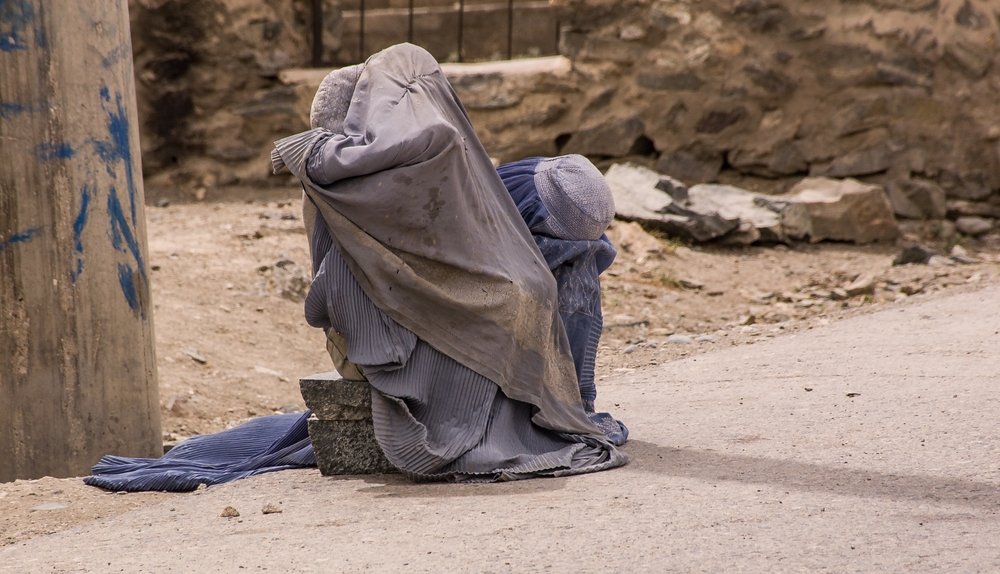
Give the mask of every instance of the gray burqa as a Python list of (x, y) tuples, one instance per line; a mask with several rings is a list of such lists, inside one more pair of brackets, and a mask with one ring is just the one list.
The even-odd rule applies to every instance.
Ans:
[[(436, 61), (423, 49), (405, 43), (373, 55), (361, 69), (340, 133), (316, 129), (276, 142), (275, 168), (285, 166), (302, 181), (309, 201), (318, 209), (331, 243), (331, 256), (322, 264), (331, 301), (357, 288), (364, 304), (331, 305), (331, 323), (348, 338), (348, 359), (365, 367), (351, 356), (351, 342), (358, 357), (390, 342), (395, 360), (381, 366), (368, 360), (367, 376), (387, 400), (396, 399), (398, 425), (414, 423), (428, 406), (423, 399), (444, 400), (459, 393), (466, 405), (451, 404), (444, 419), (424, 413), (424, 440), (438, 444), (441, 463), (464, 456), (448, 450), (457, 436), (476, 426), (485, 433), (479, 440), (497, 440), (523, 448), (562, 449), (562, 469), (541, 467), (559, 458), (489, 460), (492, 450), (465, 452), (468, 465), (402, 469), (418, 477), (457, 478), (496, 471), (493, 478), (517, 478), (533, 473), (554, 474), (611, 468), (628, 460), (588, 418), (582, 406), (567, 338), (557, 311), (557, 286), (519, 213), (479, 141), (462, 106)], [(383, 433), (379, 441), (394, 463), (407, 458), (399, 453), (428, 446), (396, 443)], [(385, 325), (382, 336), (374, 338), (359, 321)], [(435, 390), (413, 396), (413, 380), (423, 381)], [(465, 412), (480, 420), (475, 424), (453, 418)], [(377, 428), (380, 416), (394, 417), (390, 409), (375, 413)], [(464, 386), (475, 391), (457, 393), (447, 385)], [(434, 377), (443, 372), (450, 373), (442, 383)]]

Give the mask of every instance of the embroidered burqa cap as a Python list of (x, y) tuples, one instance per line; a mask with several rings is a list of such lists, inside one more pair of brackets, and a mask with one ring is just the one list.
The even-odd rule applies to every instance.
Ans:
[(541, 160), (535, 168), (534, 183), (540, 198), (550, 215), (547, 222), (557, 237), (569, 240), (599, 240), (615, 216), (615, 207), (611, 191), (602, 174), (586, 157), (576, 154)]
[(371, 56), (361, 71), (343, 123), (343, 134), (317, 128), (276, 142), (274, 168), (286, 167), (301, 180), (358, 283), (377, 308), (439, 351), (496, 383), (508, 398), (534, 405), (534, 423), (557, 432), (582, 435), (586, 441), (606, 446), (605, 456), (621, 456), (584, 412), (566, 334), (558, 313), (556, 282), (471, 125), (465, 110), (433, 57), (420, 47), (402, 43)]

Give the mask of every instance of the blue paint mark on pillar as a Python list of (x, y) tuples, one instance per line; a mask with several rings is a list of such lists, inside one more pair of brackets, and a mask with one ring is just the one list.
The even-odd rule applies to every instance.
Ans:
[(120, 62), (126, 55), (130, 55), (131, 51), (131, 46), (126, 43), (115, 48), (102, 58), (102, 67), (108, 69)]
[(36, 156), (42, 161), (50, 161), (70, 159), (75, 155), (75, 151), (70, 144), (62, 143), (45, 143), (36, 146)]
[[(145, 269), (139, 244), (135, 235), (126, 218), (116, 189), (112, 187), (109, 194), (108, 205), (109, 216), (111, 221), (113, 246), (120, 251), (132, 255), (140, 272), (145, 276)], [(124, 246), (121, 244), (124, 239)]]
[(32, 27), (35, 16), (32, 5), (24, 0), (0, 0), (0, 52), (11, 52), (28, 50), (29, 46), (25, 37), (25, 31)]
[(32, 112), (36, 110), (36, 107), (31, 105), (17, 102), (0, 102), (0, 119), (9, 119), (20, 114)]
[(81, 192), (81, 202), (79, 210), (73, 224), (74, 250), (76, 254), (75, 266), (71, 271), (71, 282), (75, 284), (76, 281), (83, 271), (84, 267), (84, 247), (82, 239), (82, 235), (88, 221), (90, 201), (92, 196), (93, 190), (90, 186), (84, 185)]
[(108, 140), (92, 140), (96, 153), (103, 163), (107, 172), (112, 179), (118, 179), (119, 161), (124, 164), (128, 204), (127, 216), (116, 186), (110, 186), (108, 196), (109, 230), (113, 247), (120, 252), (131, 255), (135, 263), (135, 269), (127, 263), (119, 263), (119, 277), (123, 294), (134, 312), (144, 314), (137, 296), (139, 289), (147, 288), (147, 274), (137, 236), (138, 184), (133, 164), (130, 135), (130, 123), (120, 94), (113, 94), (107, 86), (102, 86), (99, 92), (107, 118)]
[[(144, 315), (144, 310), (140, 308), (136, 295), (137, 291), (136, 283), (140, 281), (145, 288), (147, 281), (146, 268), (142, 257), (142, 253), (136, 236), (125, 214), (116, 187), (111, 187), (109, 191), (108, 203), (107, 207), (110, 221), (112, 245), (116, 250), (131, 255), (138, 271), (138, 278), (129, 264), (119, 263), (119, 276), (124, 296), (133, 310)], [(127, 267), (127, 273), (122, 269)], [(123, 278), (127, 276), (128, 282)]]
[[(100, 158), (104, 161), (106, 169), (111, 177), (117, 178), (116, 168), (119, 161), (123, 161), (126, 174), (126, 180), (130, 206), (130, 217), (133, 225), (137, 224), (137, 202), (138, 188), (134, 171), (132, 154), (130, 144), (130, 126), (127, 114), (120, 94), (116, 94), (113, 99), (108, 86), (102, 86), (100, 90), (100, 97), (106, 103), (105, 112), (108, 118), (107, 127), (110, 140), (94, 141), (95, 148)], [(115, 105), (112, 109), (108, 109), (112, 103)]]
[(118, 263), (118, 273), (120, 285), (125, 298), (133, 312), (141, 312), (133, 269), (128, 265), (123, 263)]
[(39, 227), (35, 227), (13, 234), (5, 240), (0, 240), (0, 252), (2, 252), (8, 248), (20, 243), (24, 243), (30, 241), (40, 233), (42, 229)]

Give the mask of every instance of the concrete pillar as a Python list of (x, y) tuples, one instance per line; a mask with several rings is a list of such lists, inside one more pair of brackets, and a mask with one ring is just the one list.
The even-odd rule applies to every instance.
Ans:
[(152, 457), (162, 453), (140, 159), (127, 0), (0, 0), (0, 480), (86, 474), (103, 453)]

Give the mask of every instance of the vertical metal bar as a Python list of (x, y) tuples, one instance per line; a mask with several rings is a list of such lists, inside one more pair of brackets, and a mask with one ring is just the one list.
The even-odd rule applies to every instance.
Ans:
[(507, 52), (507, 59), (510, 60), (513, 56), (513, 33), (514, 11), (514, 4), (513, 0), (508, 0), (508, 7)]
[(464, 25), (464, 0), (459, 0), (458, 27), (458, 49), (457, 54), (459, 63), (463, 61), (463, 47)]
[(324, 9), (323, 0), (312, 0), (312, 67), (321, 67), (323, 58), (324, 46), (323, 30), (324, 24)]
[(408, 34), (408, 42), (413, 43), (414, 33), (414, 0), (409, 0), (409, 11)]
[(561, 27), (561, 22), (556, 18), (555, 27), (555, 53), (560, 55), (561, 45), (560, 47), (561, 33), (560, 34)]
[(358, 60), (359, 62), (364, 61), (365, 57), (365, 0), (360, 0), (359, 13), (359, 53)]

